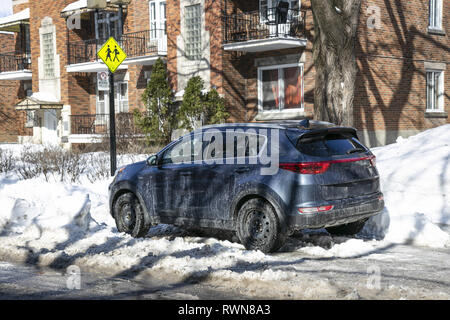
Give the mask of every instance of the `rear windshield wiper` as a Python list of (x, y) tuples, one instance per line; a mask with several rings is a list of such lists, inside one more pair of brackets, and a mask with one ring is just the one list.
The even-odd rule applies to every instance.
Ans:
[(366, 150), (362, 148), (354, 148), (356, 149), (352, 149), (346, 152), (346, 154), (350, 154), (360, 152), (365, 152)]

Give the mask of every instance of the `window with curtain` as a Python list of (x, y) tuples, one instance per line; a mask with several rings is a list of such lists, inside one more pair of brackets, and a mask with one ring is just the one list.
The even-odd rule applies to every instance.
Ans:
[(297, 109), (303, 107), (303, 65), (281, 65), (283, 66), (266, 67), (260, 68), (258, 74), (258, 86), (260, 101), (260, 108), (264, 111), (280, 111), (284, 109)]
[(280, 108), (280, 104), (279, 97), (280, 96), (279, 83), (278, 69), (273, 69), (269, 70), (262, 70), (262, 85), (263, 107), (264, 110), (275, 110)]
[(300, 108), (302, 105), (302, 93), (301, 95), (302, 87), (302, 82), (301, 67), (290, 67), (283, 69), (284, 95), (284, 108)]

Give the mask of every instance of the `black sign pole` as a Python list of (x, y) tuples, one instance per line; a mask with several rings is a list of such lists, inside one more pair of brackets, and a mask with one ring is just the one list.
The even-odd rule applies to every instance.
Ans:
[(114, 74), (109, 70), (109, 111), (110, 133), (110, 158), (111, 176), (114, 176), (116, 169), (116, 142), (115, 121), (115, 108), (114, 101), (115, 103), (114, 90)]

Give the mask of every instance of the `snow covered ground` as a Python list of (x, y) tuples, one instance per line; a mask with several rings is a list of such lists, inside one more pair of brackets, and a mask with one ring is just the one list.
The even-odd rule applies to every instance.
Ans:
[[(0, 175), (0, 260), (11, 260), (61, 268), (74, 264), (83, 268), (121, 274), (144, 270), (150, 273), (172, 273), (181, 277), (206, 275), (216, 279), (232, 279), (236, 281), (291, 281), (298, 277), (298, 270), (293, 265), (299, 261), (299, 256), (310, 256), (324, 258), (346, 258), (368, 256), (384, 259), (379, 249), (396, 242), (436, 248), (450, 248), (450, 236), (445, 230), (450, 224), (450, 125), (445, 125), (406, 139), (399, 138), (395, 144), (373, 149), (377, 159), (377, 166), (381, 176), (381, 186), (385, 197), (386, 209), (379, 215), (370, 219), (358, 238), (331, 237), (323, 230), (306, 232), (291, 239), (281, 251), (290, 253), (266, 255), (258, 251), (248, 251), (240, 244), (211, 237), (201, 237), (171, 226), (163, 225), (151, 228), (147, 238), (137, 239), (117, 232), (114, 221), (109, 215), (107, 188), (111, 179), (105, 179), (92, 182), (83, 175), (78, 183), (61, 182), (52, 177), (46, 179), (42, 176), (22, 181), (16, 171)], [(143, 155), (119, 157), (119, 165), (145, 159)], [(23, 147), (19, 145), (0, 145), (2, 149), (18, 155)], [(315, 286), (329, 288), (326, 282), (317, 281)], [(291, 269), (280, 267), (290, 265)]]

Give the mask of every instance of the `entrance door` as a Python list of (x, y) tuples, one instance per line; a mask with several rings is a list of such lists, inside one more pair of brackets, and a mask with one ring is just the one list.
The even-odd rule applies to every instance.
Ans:
[(58, 123), (57, 114), (56, 110), (52, 109), (48, 110), (44, 110), (43, 120), (42, 135), (42, 143), (45, 144), (58, 144), (57, 125)]
[(157, 52), (167, 51), (166, 18), (166, 1), (160, 0), (154, 0), (149, 2), (150, 31), (150, 46), (157, 46)]

